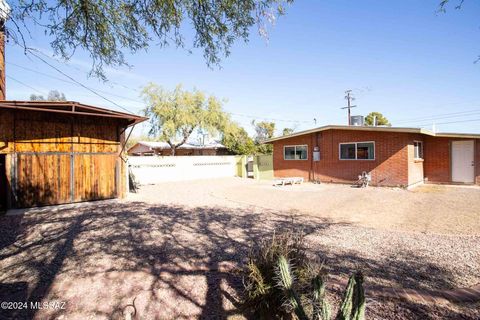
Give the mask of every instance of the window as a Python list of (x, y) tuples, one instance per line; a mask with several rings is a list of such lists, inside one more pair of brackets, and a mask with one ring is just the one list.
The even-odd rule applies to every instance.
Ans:
[(284, 160), (307, 160), (308, 158), (308, 146), (306, 145), (295, 145), (293, 146), (284, 146)]
[(355, 144), (340, 144), (341, 155), (340, 158), (343, 159), (356, 159), (355, 153), (355, 148), (356, 148)]
[(357, 146), (357, 159), (374, 159), (374, 143), (370, 142), (366, 143), (358, 143)]
[(423, 159), (423, 142), (419, 141), (414, 141), (414, 158), (417, 159)]
[(358, 142), (356, 143), (340, 143), (339, 148), (340, 152), (339, 156), (340, 160), (375, 160), (375, 147), (374, 142)]
[(295, 158), (295, 146), (285, 146), (284, 149), (284, 159), (287, 160), (294, 160)]

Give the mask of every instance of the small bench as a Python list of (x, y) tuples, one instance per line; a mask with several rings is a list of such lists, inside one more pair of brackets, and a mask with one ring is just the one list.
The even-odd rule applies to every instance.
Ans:
[(300, 177), (287, 177), (285, 178), (275, 178), (274, 181), (273, 185), (275, 186), (282, 185), (280, 186), (284, 186), (287, 184), (293, 185), (296, 184), (301, 184), (304, 182), (304, 178)]

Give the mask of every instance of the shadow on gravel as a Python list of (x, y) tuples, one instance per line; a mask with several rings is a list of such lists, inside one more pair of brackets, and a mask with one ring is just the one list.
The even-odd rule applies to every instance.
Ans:
[(435, 264), (412, 252), (400, 252), (394, 256), (382, 257), (382, 260), (377, 260), (360, 256), (353, 254), (337, 254), (334, 252), (329, 252), (323, 253), (320, 248), (318, 255), (324, 259), (326, 267), (331, 275), (341, 276), (345, 278), (355, 270), (362, 270), (372, 283), (383, 284), (390, 283), (394, 287), (426, 290), (439, 289), (455, 289), (454, 279), (450, 271), (440, 267)]
[[(0, 221), (0, 264), (1, 269), (0, 284), (2, 294), (18, 301), (40, 301), (53, 298), (65, 300), (57, 291), (54, 297), (50, 294), (58, 276), (72, 279), (91, 278), (108, 273), (120, 272), (124, 274), (138, 272), (149, 275), (153, 280), (148, 284), (153, 298), (161, 287), (172, 292), (177, 304), (187, 303), (201, 309), (199, 317), (206, 319), (225, 319), (238, 311), (224, 309), (225, 300), (236, 306), (242, 289), (241, 280), (237, 274), (221, 269), (226, 264), (237, 265), (244, 261), (251, 244), (272, 232), (292, 228), (292, 216), (277, 214), (257, 214), (242, 210), (228, 210), (220, 208), (198, 208), (190, 209), (178, 206), (153, 205), (138, 202), (134, 203), (116, 203), (88, 205), (79, 209), (66, 209), (55, 212), (43, 212), (18, 216), (1, 216)], [(113, 305), (107, 310), (103, 305), (96, 310), (83, 310), (98, 317), (121, 318), (126, 301), (109, 300), (107, 289), (102, 303), (108, 302)], [(203, 277), (207, 290), (200, 296), (192, 295), (177, 283), (176, 277)], [(30, 310), (1, 312), (2, 318), (34, 318), (38, 310)], [(296, 222), (294, 226), (310, 233), (319, 228), (329, 228), (329, 222), (309, 223)], [(151, 305), (162, 305), (163, 301), (159, 298), (150, 300)], [(57, 316), (66, 311), (59, 310), (48, 313), (49, 317)], [(129, 294), (132, 301), (136, 293), (144, 291), (136, 288)], [(156, 309), (148, 305), (141, 308), (148, 311)], [(108, 257), (107, 264), (99, 263), (104, 257)], [(18, 282), (22, 280), (22, 289), (18, 289)], [(180, 313), (177, 318), (189, 317)], [(231, 292), (225, 291), (225, 287), (232, 288)], [(192, 282), (192, 292), (196, 285)], [(90, 299), (86, 295), (81, 299)], [(144, 316), (137, 314), (139, 319)]]
[[(237, 308), (243, 282), (238, 274), (225, 270), (224, 265), (240, 265), (244, 262), (251, 244), (273, 232), (292, 228), (304, 230), (307, 235), (332, 227), (333, 223), (313, 217), (296, 216), (293, 224), (291, 215), (272, 212), (253, 213), (245, 209), (230, 209), (210, 207), (195, 208), (127, 202), (123, 203), (97, 203), (80, 208), (24, 215), (20, 221), (18, 216), (0, 216), (0, 287), (2, 295), (22, 299), (17, 301), (67, 300), (67, 310), (25, 310), (21, 312), (0, 310), (0, 318), (13, 318), (54, 317), (75, 312), (77, 316), (111, 319), (122, 319), (127, 304), (136, 305), (136, 319), (162, 317), (182, 319), (195, 317), (203, 319), (226, 319), (239, 313)], [(359, 267), (380, 278), (388, 279), (418, 289), (420, 281), (445, 281), (438, 286), (449, 286), (449, 275), (411, 254), (403, 265), (397, 259), (387, 264), (362, 259), (353, 255), (336, 255), (312, 248), (320, 257), (325, 259), (333, 276), (349, 274), (352, 269), (347, 266), (336, 268), (349, 260), (352, 268)], [(438, 319), (425, 311), (423, 319)]]

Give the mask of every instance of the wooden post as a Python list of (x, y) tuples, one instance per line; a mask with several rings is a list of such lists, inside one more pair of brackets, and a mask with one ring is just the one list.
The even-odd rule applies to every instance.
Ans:
[(5, 70), (5, 20), (1, 20), (0, 23), (0, 100), (6, 100), (6, 91)]
[(6, 92), (5, 71), (5, 25), (8, 18), (11, 10), (6, 0), (0, 0), (0, 100), (6, 100)]
[(0, 0), (0, 100), (6, 100), (6, 93), (5, 70), (5, 25), (10, 13), (10, 8), (8, 4), (5, 0)]

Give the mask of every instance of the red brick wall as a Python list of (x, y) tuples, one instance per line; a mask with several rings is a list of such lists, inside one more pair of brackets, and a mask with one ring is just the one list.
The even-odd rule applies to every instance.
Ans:
[[(413, 138), (410, 134), (364, 131), (364, 132), (345, 130), (329, 130), (318, 133), (318, 145), (320, 149), (320, 162), (312, 162), (312, 155), (316, 134), (310, 134), (274, 142), (274, 173), (276, 177), (295, 176), (301, 176), (309, 180), (317, 179), (327, 182), (346, 182), (350, 183), (357, 180), (359, 174), (363, 171), (368, 171), (372, 173), (372, 184), (390, 186), (408, 186), (408, 144), (412, 142)], [(362, 142), (365, 141), (375, 141), (375, 160), (339, 160), (339, 143), (352, 142)], [(283, 160), (283, 145), (304, 144), (309, 146), (308, 153), (309, 161), (295, 160)]]
[[(311, 135), (304, 135), (300, 136), (275, 142), (274, 145), (273, 156), (274, 162), (273, 160), (274, 176), (277, 177), (302, 177), (307, 180), (311, 179), (310, 178), (310, 171), (312, 160), (312, 151), (313, 153)], [(304, 144), (308, 145), (308, 160), (284, 160), (283, 146), (288, 145), (304, 145)]]
[[(451, 158), (450, 151), (451, 149), (450, 144), (452, 140), (461, 140), (456, 138), (427, 137), (425, 147), (425, 176), (428, 180), (428, 182), (439, 183), (451, 183)], [(476, 139), (475, 144), (475, 176), (476, 174), (475, 182), (480, 185), (480, 139)], [(465, 140), (471, 140), (470, 138)]]
[(450, 138), (446, 138), (427, 136), (425, 137), (424, 154), (424, 170), (425, 178), (429, 181), (427, 182), (447, 183), (451, 182), (450, 144)]

